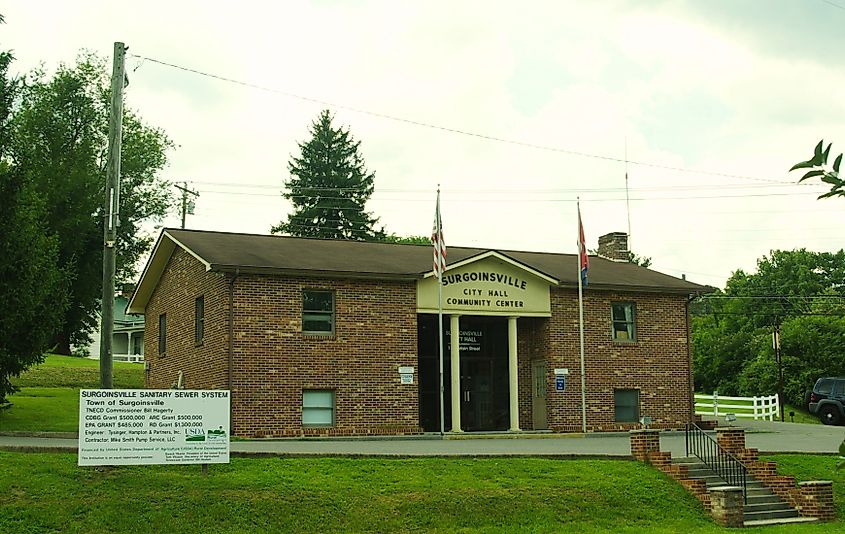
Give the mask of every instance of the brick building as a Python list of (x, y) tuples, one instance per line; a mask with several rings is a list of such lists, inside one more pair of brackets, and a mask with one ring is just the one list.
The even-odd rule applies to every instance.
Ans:
[[(440, 432), (441, 423), (437, 279), (433, 276), (431, 247), (166, 229), (161, 234), (128, 308), (145, 316), (146, 387), (170, 388), (182, 374), (184, 387), (202, 389), (224, 388), (232, 391), (232, 434), (243, 436), (344, 435)], [(592, 258), (584, 300), (586, 409), (582, 411), (576, 255), (449, 247), (449, 264), (442, 280), (444, 418), (446, 431), (549, 430), (559, 432), (581, 431), (584, 420), (589, 431), (628, 429), (639, 425), (639, 417), (650, 416), (655, 427), (676, 428), (692, 418), (692, 381), (688, 300), (708, 288), (628, 263), (624, 234), (612, 234), (614, 238)]]

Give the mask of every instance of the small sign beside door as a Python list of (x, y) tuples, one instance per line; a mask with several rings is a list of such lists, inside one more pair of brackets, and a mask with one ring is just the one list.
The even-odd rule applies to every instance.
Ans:
[(400, 383), (404, 385), (414, 383), (414, 366), (401, 366), (398, 368), (400, 376)]
[(555, 385), (556, 391), (561, 392), (565, 391), (566, 383), (566, 375), (556, 375), (555, 378)]

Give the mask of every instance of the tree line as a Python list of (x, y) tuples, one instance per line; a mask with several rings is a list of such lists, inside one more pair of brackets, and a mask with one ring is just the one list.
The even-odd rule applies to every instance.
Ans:
[[(693, 331), (695, 386), (698, 391), (747, 396), (772, 394), (778, 390), (778, 366), (775, 356), (774, 331), (779, 330), (780, 352), (786, 401), (796, 406), (804, 405), (804, 394), (821, 376), (845, 376), (845, 252), (814, 252), (798, 248), (792, 251), (776, 250), (758, 260), (756, 273), (734, 272), (724, 289), (696, 303), (693, 308)], [(843, 157), (841, 153), (829, 164), (832, 146), (822, 140), (816, 145), (812, 158), (793, 166), (790, 171), (805, 170), (799, 181), (818, 179), (831, 188), (818, 199), (845, 196), (845, 184), (839, 175)]]
[[(102, 285), (102, 260), (110, 86), (106, 60), (83, 51), (72, 65), (61, 64), (52, 75), (40, 68), (19, 76), (12, 76), (13, 52), (0, 51), (0, 305), (3, 309), (0, 325), (0, 406), (12, 389), (10, 379), (41, 359), (45, 349), (68, 355), (72, 345), (87, 345), (97, 321)], [(117, 283), (133, 281), (136, 275), (135, 265), (152, 244), (152, 236), (142, 235), (141, 222), (163, 218), (171, 205), (168, 183), (159, 176), (173, 144), (163, 130), (147, 124), (135, 110), (124, 110), (121, 167), (120, 225), (118, 229)]]

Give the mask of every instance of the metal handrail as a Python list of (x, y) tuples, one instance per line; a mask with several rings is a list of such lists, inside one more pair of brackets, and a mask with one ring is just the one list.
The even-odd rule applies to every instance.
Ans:
[(747, 467), (735, 455), (721, 447), (717, 441), (706, 433), (694, 423), (688, 423), (686, 427), (686, 456), (695, 455), (706, 465), (730, 485), (742, 487), (744, 501), (747, 505)]

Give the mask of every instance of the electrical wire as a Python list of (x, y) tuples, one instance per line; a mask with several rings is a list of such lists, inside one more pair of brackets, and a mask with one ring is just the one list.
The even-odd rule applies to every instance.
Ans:
[(131, 57), (205, 77), (237, 85), (287, 97), (388, 120), (475, 138), (529, 148), (581, 157), (694, 174), (736, 178), (747, 180), (785, 184), (783, 180), (715, 171), (708, 171), (633, 160), (612, 156), (592, 153), (499, 137), (492, 135), (439, 125), (331, 102), (236, 79), (229, 77), (210, 73), (153, 58), (131, 53), (127, 53)]

